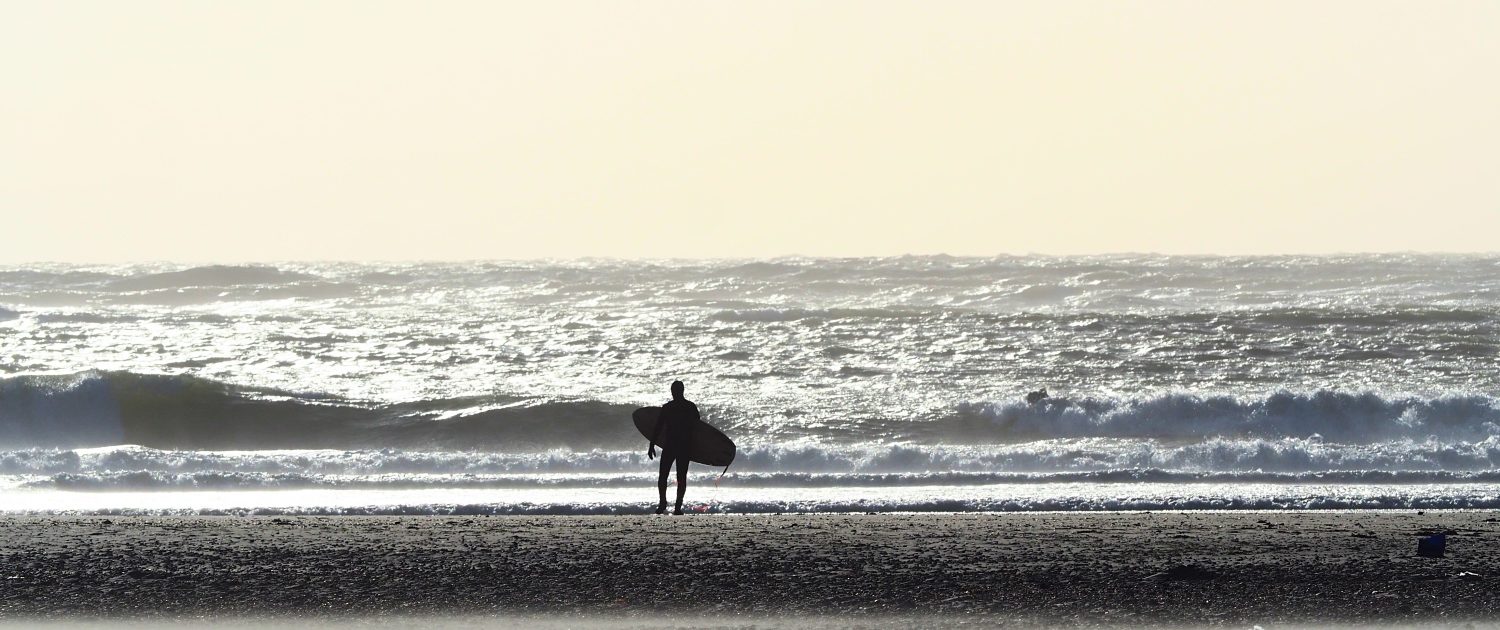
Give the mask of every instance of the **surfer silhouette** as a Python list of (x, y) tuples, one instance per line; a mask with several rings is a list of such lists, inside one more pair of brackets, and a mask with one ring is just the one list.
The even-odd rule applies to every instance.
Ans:
[(677, 472), (677, 490), (674, 514), (681, 515), (683, 502), (686, 490), (691, 438), (695, 425), (701, 421), (701, 416), (695, 404), (684, 398), (684, 383), (675, 380), (671, 385), (672, 400), (662, 406), (648, 449), (648, 459), (656, 458), (656, 446), (661, 443), (662, 449), (658, 483), (660, 500), (656, 510), (656, 514), (664, 514), (668, 505), (666, 493), (668, 477), (675, 462)]

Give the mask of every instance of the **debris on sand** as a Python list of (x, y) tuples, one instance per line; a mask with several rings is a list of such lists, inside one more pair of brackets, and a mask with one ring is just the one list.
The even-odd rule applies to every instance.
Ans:
[(1446, 542), (1446, 535), (1442, 533), (1440, 533), (1418, 539), (1417, 556), (1439, 558), (1444, 557)]
[(1196, 565), (1177, 565), (1164, 571), (1147, 576), (1146, 580), (1167, 581), (1196, 580), (1212, 579), (1217, 576), (1212, 572)]

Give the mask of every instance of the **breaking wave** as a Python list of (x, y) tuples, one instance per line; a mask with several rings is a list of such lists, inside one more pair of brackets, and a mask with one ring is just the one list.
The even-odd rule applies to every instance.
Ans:
[[(961, 403), (948, 413), (925, 419), (903, 419), (897, 410), (871, 428), (869, 440), (906, 445), (873, 450), (857, 445), (772, 446), (768, 435), (745, 435), (737, 465), (768, 470), (994, 470), (1052, 471), (1077, 469), (1077, 462), (1096, 462), (1112, 468), (1169, 468), (1298, 470), (1427, 468), (1462, 470), (1491, 467), (1500, 430), (1500, 402), (1491, 396), (1453, 393), (1429, 398), (1325, 391), (1278, 392), (1258, 397), (1174, 393), (1147, 397), (1051, 399), (1035, 406), (1019, 403)], [(381, 448), (434, 451), (538, 452), (564, 448), (575, 465), (586, 453), (638, 447), (640, 438), (626, 418), (635, 406), (595, 400), (483, 396), (398, 403), (365, 403), (328, 395), (243, 387), (194, 376), (103, 372), (55, 376), (22, 376), (0, 379), (0, 448), (82, 448), (131, 444), (167, 450), (362, 449)], [(727, 431), (743, 420), (728, 411), (719, 415)], [(945, 445), (995, 448), (936, 448)]]
[(123, 372), (90, 372), (63, 376), (24, 376), (0, 379), (0, 445), (7, 447), (90, 447), (133, 444), (170, 449), (244, 449), (390, 447), (413, 446), (454, 449), (498, 449), (593, 448), (630, 443), (635, 429), (619, 419), (628, 417), (632, 407), (599, 402), (499, 397), (451, 399), (414, 403), (364, 405), (331, 396), (241, 387), (193, 376), (139, 374)]
[(1309, 393), (1279, 392), (1256, 398), (1175, 393), (1151, 397), (1115, 399), (1048, 399), (1037, 405), (1018, 403), (962, 403), (954, 417), (925, 428), (925, 434), (967, 441), (1003, 439), (1022, 440), (1073, 437), (1108, 437), (1174, 439), (1202, 439), (1206, 437), (1306, 438), (1340, 442), (1369, 443), (1397, 439), (1483, 440), (1500, 434), (1500, 402), (1488, 395), (1452, 394), (1432, 398), (1383, 396), (1375, 393), (1349, 393), (1323, 390)]
[[(1211, 440), (1205, 443), (1169, 444), (1146, 440), (1089, 439), (986, 446), (748, 446), (728, 469), (696, 467), (728, 484), (761, 487), (957, 486), (1008, 483), (1314, 483), (1327, 484), (1500, 482), (1500, 438), (1476, 443), (1396, 442), (1373, 445), (1338, 445), (1306, 440)], [(536, 452), (473, 452), (384, 449), (360, 450), (205, 451), (124, 446), (92, 449), (25, 449), (0, 452), (0, 473), (36, 486), (76, 489), (152, 488), (357, 487), (608, 487), (640, 484), (656, 467), (641, 450), (552, 450)]]

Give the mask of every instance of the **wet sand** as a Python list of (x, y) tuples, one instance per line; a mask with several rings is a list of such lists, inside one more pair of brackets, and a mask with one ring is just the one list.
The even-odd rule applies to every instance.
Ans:
[[(642, 620), (672, 609), (708, 619), (796, 616), (967, 620), (1022, 624), (1139, 625), (1494, 621), (1500, 613), (1500, 512), (1042, 513), (982, 515), (833, 515), (526, 517), (0, 517), (0, 619), (103, 617), (473, 615), (575, 615)], [(1414, 554), (1418, 533), (1450, 531), (1446, 559), (1420, 558)]]

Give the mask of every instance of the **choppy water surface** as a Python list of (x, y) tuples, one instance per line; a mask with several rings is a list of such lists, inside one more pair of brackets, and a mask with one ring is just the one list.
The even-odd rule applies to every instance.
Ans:
[[(1252, 487), (1317, 487), (1327, 494), (1296, 494), (1287, 507), (1427, 505), (1451, 494), (1453, 507), (1497, 502), (1500, 465), (1500, 256), (1186, 257), (789, 259), (729, 262), (576, 262), (371, 265), (293, 264), (212, 267), (35, 265), (0, 269), (0, 473), (8, 495), (36, 497), (88, 491), (231, 490), (252, 509), (266, 490), (341, 491), (339, 506), (386, 501), (411, 489), (463, 491), (465, 505), (521, 505), (524, 493), (548, 490), (558, 511), (635, 509), (622, 493), (636, 487), (649, 504), (654, 477), (627, 415), (632, 408), (664, 401), (666, 384), (680, 377), (711, 420), (738, 440), (742, 454), (713, 492), (693, 493), (719, 510), (807, 509), (996, 509), (1150, 507), (1136, 495), (1191, 508), (1214, 496), (1248, 507), (1268, 494)], [(1046, 385), (1055, 397), (1040, 406), (1020, 402), (1026, 391)], [(1137, 484), (1177, 484), (1182, 496)], [(1049, 491), (1086, 500), (1046, 502)]]

